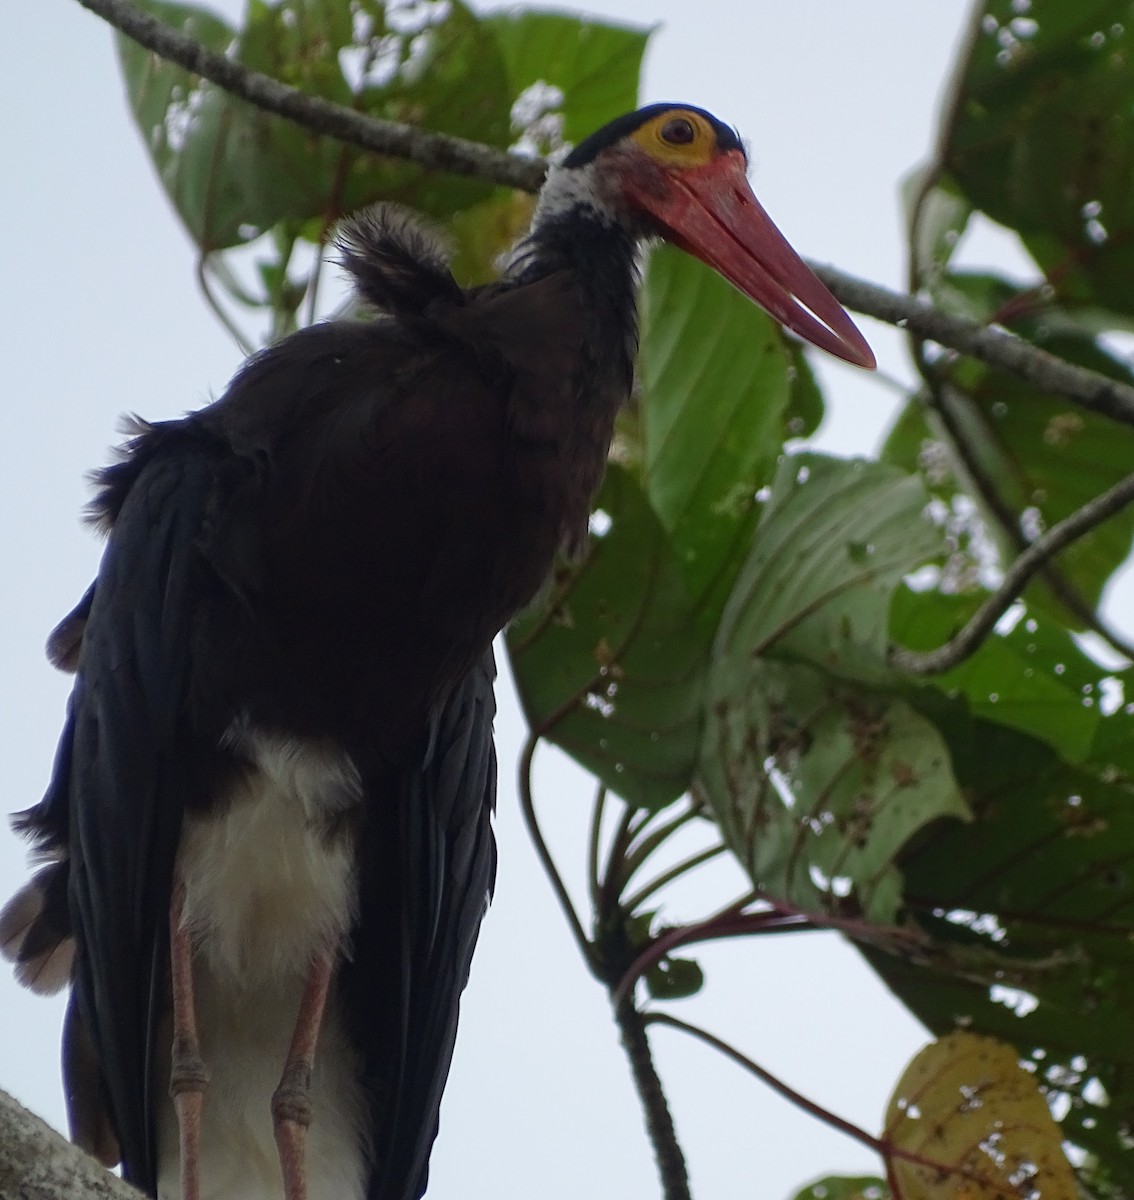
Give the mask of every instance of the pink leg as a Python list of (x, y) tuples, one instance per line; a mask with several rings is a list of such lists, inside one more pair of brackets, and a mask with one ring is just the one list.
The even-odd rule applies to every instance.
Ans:
[(170, 910), (171, 971), (173, 1018), (173, 1038), (170, 1089), (178, 1119), (182, 1200), (200, 1200), (200, 1138), (204, 1095), (210, 1076), (200, 1054), (194, 999), (191, 934), (181, 924), (185, 896), (183, 884), (177, 880)]
[(273, 1095), (271, 1103), (275, 1135), (284, 1183), (285, 1200), (306, 1200), (307, 1184), (304, 1151), (307, 1128), (312, 1120), (310, 1089), (315, 1051), (334, 968), (335, 953), (328, 950), (316, 956), (310, 965), (290, 1048), (280, 1083)]

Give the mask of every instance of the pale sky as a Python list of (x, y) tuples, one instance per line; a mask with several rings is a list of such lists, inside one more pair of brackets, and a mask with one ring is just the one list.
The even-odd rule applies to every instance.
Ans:
[[(88, 493), (83, 473), (106, 462), (121, 412), (170, 417), (221, 393), (240, 356), (200, 299), (193, 280), (193, 252), (158, 187), (126, 109), (107, 30), (71, 0), (39, 0), (0, 8), (5, 160), (2, 208), (6, 385), (3, 422), (0, 756), (2, 810), (26, 808), (43, 794), (69, 684), (46, 664), (42, 649), (47, 632), (78, 598), (96, 569), (100, 546), (78, 519)], [(960, 0), (701, 0), (611, 0), (589, 7), (608, 16), (660, 25), (647, 54), (642, 100), (684, 100), (709, 108), (749, 139), (754, 189), (800, 253), (897, 287), (905, 276), (897, 183), (931, 145), (940, 90), (969, 7)], [(649, 1146), (604, 994), (583, 970), (521, 828), (512, 781), (522, 727), (505, 678), (500, 689), (499, 883), (474, 966), (433, 1165), (431, 1197), (566, 1200), (583, 1196), (649, 1198), (658, 1192)], [(709, 980), (703, 995), (668, 1010), (705, 1025), (820, 1102), (877, 1132), (889, 1089), (925, 1035), (851, 950), (833, 935), (810, 934), (726, 944), (697, 952)], [(818, 1174), (875, 1170), (873, 1155), (782, 1101), (711, 1051), (662, 1029), (652, 1039), (700, 1200), (784, 1200)], [(0, 1083), (57, 1126), (63, 1122), (57, 1055), (62, 1003), (29, 996), (0, 971)], [(849, 368), (823, 364), (831, 415), (819, 443), (839, 453), (870, 452), (892, 409), (889, 394)], [(540, 758), (536, 789), (565, 873), (580, 879), (591, 784), (561, 756), (548, 750)], [(696, 917), (729, 894), (731, 875), (708, 871), (666, 911), (671, 918)], [(25, 878), (24, 849), (5, 829), (0, 835), (0, 901)], [(886, 371), (910, 378), (899, 334), (862, 321)], [(215, 5), (233, 15), (239, 2)]]

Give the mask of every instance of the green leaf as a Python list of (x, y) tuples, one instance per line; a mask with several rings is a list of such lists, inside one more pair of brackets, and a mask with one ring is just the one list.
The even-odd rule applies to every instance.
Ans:
[(653, 965), (645, 974), (645, 984), (652, 998), (659, 1000), (674, 1000), (688, 998), (698, 993), (704, 985), (704, 972), (695, 960), (680, 958), (667, 958)]
[[(651, 255), (642, 300), (642, 337), (639, 372), (643, 394), (644, 480), (646, 491), (676, 550), (704, 630), (712, 632), (757, 520), (756, 491), (771, 478), (785, 435), (785, 414), (791, 392), (789, 356), (775, 322), (708, 268), (672, 247), (663, 247)], [(800, 403), (815, 405), (800, 382)]]
[(489, 198), (453, 214), (447, 223), (446, 236), (453, 250), (451, 268), (456, 279), (464, 286), (483, 285), (499, 278), (502, 258), (528, 229), (535, 206), (535, 197), (510, 189), (499, 188)]
[[(204, 254), (245, 243), (285, 220), (298, 227), (311, 222), (316, 236), (341, 214), (378, 198), (394, 199), (435, 216), (445, 216), (492, 193), (491, 184), (456, 178), (356, 150), (267, 114), (121, 38), (118, 45), (132, 109), (161, 180), (195, 243)], [(494, 39), (461, 0), (450, 0), (444, 10), (424, 10), (419, 27), (407, 25), (405, 15), (388, 22), (380, 0), (360, 0), (350, 9), (321, 0), (250, 3), (246, 25), (238, 32), (203, 9), (166, 0), (142, 0), (145, 10), (172, 26), (190, 31), (214, 51), (232, 53), (243, 63), (312, 94), (355, 106), (359, 111), (501, 146), (508, 142), (510, 100), (503, 65)]]
[[(1134, 1185), (1134, 1166), (1129, 1153), (1129, 1123), (1134, 1110), (1134, 1044), (1128, 1036), (1130, 1012), (1134, 1009), (1134, 792), (1124, 774), (1100, 766), (1070, 767), (1044, 744), (992, 722), (973, 720), (957, 706), (952, 712), (939, 708), (934, 721), (947, 740), (956, 776), (974, 812), (973, 824), (943, 823), (908, 847), (899, 862), (908, 884), (905, 900), (929, 939), (919, 954), (895, 956), (866, 949), (867, 957), (916, 1015), (938, 1035), (959, 1027), (1005, 1039), (1036, 1064), (1037, 1075), (1050, 1091), (1071, 1098), (1063, 1122), (1065, 1136), (1119, 1166), (1128, 1189)], [(1129, 732), (1129, 717), (1117, 722)]]
[(1088, 761), (1099, 776), (1112, 782), (1129, 782), (1134, 779), (1134, 667), (1102, 677), (1097, 690), (1110, 698), (1108, 715), (1098, 723)]
[(906, 178), (902, 186), (902, 196), (907, 218), (907, 225), (912, 228), (911, 245), (914, 277), (920, 286), (930, 285), (944, 270), (956, 248), (972, 214), (972, 205), (962, 194), (956, 182), (947, 176), (938, 177), (931, 185), (926, 183), (926, 168), (919, 168)]
[[(950, 696), (964, 695), (972, 713), (1042, 738), (1070, 762), (1081, 762), (1094, 752), (1101, 716), (1100, 709), (1101, 681), (1111, 674), (1094, 663), (1079, 647), (1067, 631), (1041, 613), (1032, 614), (1021, 607), (1012, 614), (1010, 628), (1001, 627), (987, 637), (976, 653), (956, 668), (933, 677), (930, 684)], [(915, 592), (902, 588), (895, 595), (891, 625), (893, 641), (914, 650), (930, 650), (944, 643), (965, 624), (985, 594), (958, 596), (931, 591)]]
[(967, 68), (954, 122), (945, 135), (945, 165), (969, 200), (999, 223), (1017, 231), (1063, 298), (1099, 304), (1126, 315), (1134, 311), (1134, 296), (1128, 283), (1134, 274), (1134, 193), (1128, 184), (1134, 169), (1134, 126), (1128, 117), (1134, 104), (1134, 73), (1130, 68), (1134, 17), (1129, 0), (1086, 0), (1073, 4), (1045, 4), (1023, 14), (1013, 0), (990, 0)]
[[(1134, 434), (1125, 426), (1039, 390), (1025, 381), (970, 361), (955, 372), (950, 390), (955, 416), (984, 471), (1010, 509), (1020, 514), (1032, 538), (1127, 476), (1134, 453)], [(1089, 604), (1096, 605), (1106, 582), (1130, 554), (1134, 525), (1134, 509), (1128, 507), (1082, 537), (1059, 555), (1055, 565)], [(885, 442), (884, 459), (911, 468), (921, 466), (933, 491), (947, 500), (967, 488), (966, 475), (931, 427), (918, 402), (908, 404)], [(1127, 384), (1134, 383), (1134, 372), (1074, 325), (1067, 313), (1045, 311), (1017, 322), (1020, 333), (1048, 352)], [(950, 275), (942, 283), (955, 297), (964, 295), (971, 306), (968, 314), (984, 320), (1014, 292), (1008, 282), (993, 276)], [(1072, 620), (1042, 582), (1036, 582), (1025, 595), (1065, 620)], [(989, 527), (999, 544), (1006, 541), (992, 522)], [(926, 455), (927, 444), (939, 449)]]
[(507, 643), (519, 695), (528, 721), (630, 803), (656, 808), (679, 797), (686, 790), (696, 757), (707, 640), (692, 623), (689, 597), (669, 540), (633, 477), (612, 464), (597, 503), (596, 532), (581, 563), (559, 567), (546, 597), (518, 619), (508, 631)]
[[(123, 35), (117, 35), (117, 45), (130, 104), (144, 142), (163, 186), (194, 240), (205, 251), (237, 241), (249, 205), (238, 177), (240, 154), (233, 146), (253, 140), (259, 120), (246, 106), (241, 106), (241, 128), (234, 133), (228, 124), (234, 102), (205, 81), (146, 50)], [(224, 53), (236, 38), (236, 30), (204, 7), (161, 0), (140, 0), (139, 7), (217, 53)]]
[(746, 662), (736, 653), (717, 665), (712, 676), (699, 777), (727, 842), (759, 888), (796, 908), (814, 912), (860, 912), (876, 922), (893, 922), (901, 903), (901, 878), (894, 861), (908, 840), (928, 822), (943, 815), (966, 816), (966, 809), (950, 768), (948, 750), (933, 725), (904, 702), (839, 682), (805, 665), (766, 661)]
[[(367, 0), (366, 8), (373, 14), (374, 26), (366, 39), (357, 38), (352, 48), (367, 53), (398, 37), (401, 63), (392, 79), (365, 79), (360, 87), (353, 86), (356, 106), (369, 115), (504, 148), (509, 142), (511, 100), (504, 64), (491, 29), (459, 0), (448, 0), (434, 10), (443, 16), (420, 33), (404, 27), (395, 9), (383, 23), (384, 6), (374, 0)], [(493, 194), (493, 185), (468, 177), (460, 177), (375, 155), (360, 153), (350, 156), (343, 180), (343, 209), (347, 212), (378, 199), (393, 200), (441, 220)]]
[(722, 617), (714, 655), (721, 660), (738, 653), (795, 657), (841, 677), (872, 683), (891, 681), (892, 674), (887, 664), (889, 595), (905, 574), (941, 552), (941, 536), (921, 515), (928, 499), (918, 478), (866, 460), (847, 461), (804, 453), (782, 461), (750, 549)]
[(871, 1176), (849, 1177), (839, 1177), (827, 1176), (812, 1183), (796, 1193), (792, 1200), (890, 1200), (890, 1192), (884, 1180)]
[(816, 432), (825, 414), (824, 399), (802, 343), (794, 340), (784, 340), (791, 361), (788, 373), (791, 388), (787, 407), (783, 414), (785, 439), (806, 439)]
[(710, 672), (699, 778), (730, 847), (759, 887), (803, 910), (841, 910), (851, 905), (878, 921), (892, 921), (899, 907), (901, 881), (893, 860), (917, 829), (941, 815), (965, 816), (966, 810), (950, 770), (948, 752), (932, 724), (899, 698), (861, 689), (860, 683), (895, 682), (886, 662), (890, 594), (902, 576), (938, 549), (937, 535), (920, 517), (925, 496), (917, 480), (883, 466), (804, 455), (784, 462), (718, 630)]
[(512, 98), (536, 84), (548, 85), (563, 94), (560, 102), (551, 106), (563, 116), (563, 138), (576, 143), (607, 122), (636, 107), (641, 60), (651, 31), (609, 22), (583, 19), (559, 12), (499, 12), (484, 19), (484, 26), (492, 32), (502, 56)]

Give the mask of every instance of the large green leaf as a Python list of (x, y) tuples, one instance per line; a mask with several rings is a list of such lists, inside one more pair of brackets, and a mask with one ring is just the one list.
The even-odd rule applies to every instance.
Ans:
[(855, 912), (878, 922), (894, 922), (901, 905), (901, 876), (895, 866), (896, 856), (912, 835), (930, 820), (943, 815), (965, 816), (966, 809), (951, 772), (948, 751), (933, 725), (903, 701), (841, 682), (801, 663), (750, 661), (737, 650), (713, 667), (699, 776), (728, 844), (758, 887), (771, 897), (806, 911)]
[(1113, 782), (1134, 782), (1134, 667), (1128, 667), (1123, 671), (1114, 673), (1108, 680), (1111, 701), (1107, 718), (1098, 723), (1087, 762), (1100, 776)]
[(614, 23), (583, 19), (565, 13), (516, 11), (493, 14), (483, 22), (493, 34), (503, 58), (513, 99), (536, 84), (555, 90), (544, 97), (548, 109), (562, 115), (562, 137), (576, 143), (613, 118), (636, 108), (641, 60), (650, 31)]
[(1082, 0), (1075, 3), (1045, 3), (1023, 10), (1016, 0), (988, 0), (983, 27), (966, 70), (954, 122), (946, 132), (944, 164), (969, 200), (1002, 224), (1018, 231), (1063, 298), (1099, 304), (1125, 314), (1134, 313), (1134, 192), (1128, 184), (1134, 171), (1134, 123), (1128, 118), (1134, 104), (1134, 73), (1131, 69), (1131, 39), (1134, 35), (1134, 5), (1128, 0)]
[(799, 659), (842, 678), (870, 683), (890, 683), (893, 676), (887, 664), (889, 603), (893, 589), (905, 574), (941, 552), (941, 536), (922, 515), (928, 498), (920, 480), (896, 469), (862, 460), (843, 460), (803, 453), (783, 460), (760, 518), (759, 528), (723, 614), (715, 648), (716, 659), (767, 653)]
[(934, 726), (899, 697), (860, 686), (895, 682), (886, 662), (890, 595), (902, 576), (938, 550), (938, 536), (920, 516), (926, 496), (917, 480), (886, 467), (807, 455), (784, 462), (719, 627), (713, 650), (698, 778), (732, 850), (764, 892), (804, 910), (856, 910), (879, 922), (896, 919), (902, 880), (894, 865), (897, 853), (923, 824), (941, 815), (965, 816), (966, 808), (951, 774), (948, 752)]
[(899, 860), (908, 883), (906, 901), (931, 939), (923, 955), (896, 957), (868, 950), (870, 960), (909, 1007), (938, 1034), (958, 1026), (1009, 1040), (1036, 1064), (1037, 1075), (1050, 1088), (1072, 1098), (1063, 1123), (1067, 1136), (1119, 1167), (1127, 1192), (1134, 1188), (1134, 1163), (1129, 1152), (1130, 1129), (1134, 1129), (1134, 1043), (1129, 1035), (1134, 983), (1134, 792), (1120, 772), (1070, 767), (1044, 744), (990, 722), (972, 720), (959, 709), (934, 715), (947, 738), (954, 768), (975, 815), (971, 826), (945, 822), (915, 842)]
[[(120, 37), (120, 55), (132, 109), (161, 180), (194, 241), (206, 253), (248, 242), (280, 222), (309, 223), (314, 240), (341, 213), (378, 198), (395, 199), (440, 217), (490, 194), (491, 186), (475, 180), (456, 179), (346, 147), (236, 100), (220, 89)], [(444, 9), (430, 9), (417, 27), (387, 16), (381, 0), (357, 0), (350, 10), (326, 0), (253, 0), (243, 29), (237, 32), (202, 8), (160, 0), (142, 0), (146, 10), (166, 23), (193, 33), (212, 49), (232, 53), (242, 62), (311, 93), (352, 105), (363, 112), (501, 146), (508, 141), (510, 99), (502, 61), (494, 38), (459, 0), (448, 0)]]
[[(1097, 752), (1096, 739), (1101, 723), (1102, 680), (1112, 676), (1087, 657), (1067, 631), (1042, 613), (1033, 614), (1020, 606), (1002, 626), (986, 638), (976, 653), (948, 672), (933, 676), (929, 684), (950, 696), (964, 695), (972, 713), (1042, 738), (1071, 762), (1081, 762)], [(890, 630), (895, 643), (920, 651), (933, 649), (949, 640), (973, 614), (985, 594), (947, 595), (934, 591), (915, 592), (902, 587), (895, 593)]]
[[(117, 45), (130, 104), (144, 142), (164, 188), (195, 242), (205, 250), (237, 241), (241, 224), (247, 220), (248, 200), (235, 173), (225, 168), (230, 161), (239, 170), (242, 148), (255, 141), (260, 119), (242, 107), (240, 129), (231, 130), (233, 103), (223, 93), (182, 68), (160, 58), (121, 35)], [(190, 35), (214, 52), (225, 52), (238, 35), (231, 26), (204, 7), (156, 0), (142, 0), (141, 5), (152, 15)]]
[(698, 610), (698, 620), (708, 633), (714, 629), (757, 519), (756, 493), (771, 477), (783, 445), (792, 365), (777, 325), (706, 266), (673, 248), (665, 246), (651, 255), (642, 298), (642, 339), (639, 370), (643, 394), (644, 484), (652, 505), (670, 535)]
[(707, 642), (690, 619), (691, 607), (683, 577), (665, 533), (632, 475), (612, 464), (598, 501), (595, 531), (583, 561), (559, 568), (547, 596), (512, 625), (506, 640), (521, 702), (530, 725), (558, 744), (629, 802), (654, 807), (678, 798), (687, 787), (696, 756)]

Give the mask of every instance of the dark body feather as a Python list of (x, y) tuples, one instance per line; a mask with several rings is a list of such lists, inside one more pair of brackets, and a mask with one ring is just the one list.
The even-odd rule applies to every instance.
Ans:
[(72, 933), (77, 943), (68, 1073), (76, 1133), (106, 1154), (108, 1120), (117, 1138), (127, 1178), (152, 1194), (156, 1186), (155, 1113), (170, 1049), (160, 1036), (169, 1008), (169, 901), (184, 818), (231, 802), (232, 783), (249, 769), (232, 728), (244, 725), (344, 751), (358, 770), (363, 803), (342, 816), (357, 840), (358, 910), (336, 985), (346, 1029), (359, 1052), (372, 1158), (367, 1200), (403, 1200), (422, 1194), (456, 1027), (457, 1009), (494, 872), (491, 639), (540, 588), (560, 547), (581, 543), (619, 406), (630, 391), (634, 337), (634, 239), (617, 225), (576, 212), (544, 221), (503, 283), (470, 294), (457, 287), (438, 256), (427, 256), (384, 214), (353, 228), (345, 259), (363, 293), (389, 310), (376, 321), (334, 321), (305, 330), (249, 360), (220, 400), (180, 421), (140, 427), (123, 460), (102, 472), (94, 512), (110, 536), (96, 583), (52, 641), (54, 657), (79, 671), (50, 789), (21, 822), (55, 863), (36, 879), (45, 904), (21, 951)]

